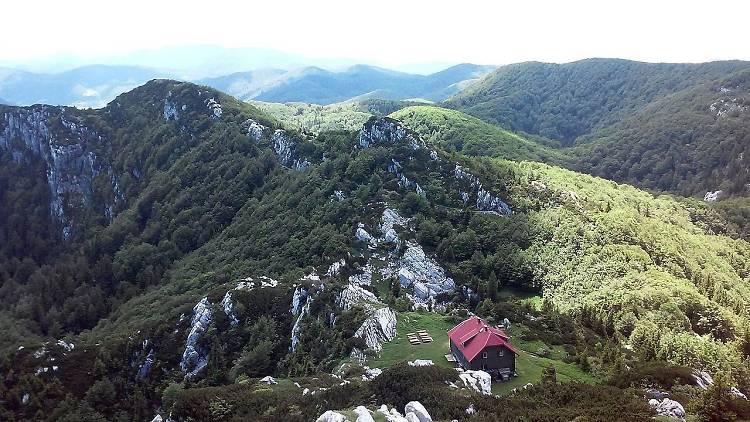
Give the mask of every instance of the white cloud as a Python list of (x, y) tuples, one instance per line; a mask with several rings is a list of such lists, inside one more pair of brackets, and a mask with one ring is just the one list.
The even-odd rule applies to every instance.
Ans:
[(528, 60), (564, 62), (589, 57), (619, 57), (649, 61), (700, 61), (735, 58), (750, 59), (750, 48), (746, 40), (746, 18), (750, 11), (750, 1), (661, 1), (655, 0), (613, 1), (501, 1), (497, 0), (427, 1), (422, 0), (236, 1), (179, 0), (175, 1), (133, 0), (126, 2), (79, 0), (39, 0), (32, 2), (7, 2), (2, 6), (5, 19), (0, 27), (0, 60), (22, 60), (58, 54), (95, 55), (172, 45), (214, 44), (232, 47), (267, 47), (314, 57), (350, 57), (391, 66), (430, 61), (449, 62), (507, 63)]

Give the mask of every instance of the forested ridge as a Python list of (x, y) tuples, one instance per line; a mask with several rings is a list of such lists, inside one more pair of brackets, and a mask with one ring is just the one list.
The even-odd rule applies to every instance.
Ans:
[(685, 196), (701, 196), (708, 191), (722, 190), (725, 195), (748, 195), (747, 166), (742, 160), (748, 144), (747, 72), (750, 67), (747, 62), (733, 61), (687, 64), (645, 63), (614, 59), (589, 59), (571, 63), (557, 64), (530, 62), (504, 66), (447, 100), (444, 105), (460, 110), (507, 129), (553, 140), (570, 149), (562, 151), (573, 159), (570, 168), (655, 191), (676, 193)]

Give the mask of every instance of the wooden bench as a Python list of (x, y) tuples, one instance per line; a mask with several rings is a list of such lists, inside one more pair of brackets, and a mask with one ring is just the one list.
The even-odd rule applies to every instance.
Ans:
[(426, 330), (420, 330), (416, 332), (421, 342), (426, 343), (432, 342), (433, 340), (432, 338)]
[(415, 345), (421, 344), (422, 340), (421, 342), (420, 336), (419, 336), (415, 333), (408, 333), (407, 335), (408, 341), (409, 339), (410, 344)]

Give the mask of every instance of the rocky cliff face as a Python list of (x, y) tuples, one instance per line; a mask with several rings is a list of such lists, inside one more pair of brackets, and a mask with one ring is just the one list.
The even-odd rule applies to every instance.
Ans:
[[(358, 227), (355, 232), (356, 239), (366, 244), (371, 250), (381, 246), (389, 247), (390, 251), (382, 258), (387, 264), (379, 271), (384, 278), (396, 276), (403, 287), (410, 289), (414, 293), (410, 296), (416, 305), (423, 305), (440, 294), (456, 292), (455, 282), (435, 260), (427, 255), (418, 243), (411, 241), (404, 242), (397, 233), (396, 227), (401, 227), (409, 230), (409, 219), (402, 217), (395, 209), (387, 208), (382, 213), (379, 229), (384, 235), (380, 238), (376, 238), (369, 234), (363, 225)], [(354, 292), (356, 285), (367, 285), (371, 283), (373, 267), (369, 262), (362, 270), (362, 273), (352, 275), (349, 279), (351, 285), (341, 294)]]
[(111, 219), (115, 205), (122, 197), (117, 178), (113, 175), (108, 160), (99, 152), (106, 150), (108, 141), (101, 135), (81, 121), (72, 110), (60, 107), (42, 106), (35, 106), (26, 108), (4, 107), (0, 116), (0, 150), (6, 151), (13, 161), (21, 164), (29, 160), (40, 160), (46, 168), (46, 180), (51, 192), (49, 207), (51, 215), (61, 222), (64, 237), (69, 237), (76, 223), (76, 216), (82, 210), (90, 208), (94, 190), (92, 186), (94, 179), (101, 175), (109, 182), (111, 190), (115, 194), (104, 203), (104, 213)]
[(187, 337), (185, 348), (180, 365), (181, 370), (189, 377), (195, 376), (207, 365), (208, 361), (207, 359), (209, 351), (205, 346), (201, 345), (200, 341), (213, 320), (213, 316), (210, 303), (205, 296), (201, 301), (196, 304), (194, 308), (189, 333)]
[(295, 170), (301, 171), (309, 167), (311, 164), (307, 159), (298, 156), (296, 145), (294, 141), (285, 130), (279, 129), (273, 133), (271, 140), (273, 149), (276, 154), (279, 161), (283, 166), (291, 168)]
[(400, 262), (400, 268), (398, 272), (399, 281), (403, 287), (413, 288), (414, 296), (420, 301), (425, 301), (442, 293), (450, 293), (454, 292), (456, 288), (455, 283), (452, 278), (448, 277), (443, 269), (433, 259), (429, 258), (418, 244), (410, 244), (407, 248)]
[(406, 143), (414, 150), (420, 149), (425, 147), (425, 143), (415, 134), (407, 129), (401, 122), (388, 118), (372, 118), (365, 124), (360, 132), (359, 139), (359, 147), (366, 148), (376, 145), (393, 145), (399, 143)]

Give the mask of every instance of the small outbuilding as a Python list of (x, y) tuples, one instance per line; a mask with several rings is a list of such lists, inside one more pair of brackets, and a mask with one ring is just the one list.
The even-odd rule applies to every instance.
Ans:
[(488, 372), (496, 379), (506, 380), (515, 375), (515, 361), (518, 351), (509, 341), (509, 336), (502, 330), (492, 326), (478, 316), (473, 316), (448, 331), (451, 353), (458, 364), (465, 370), (482, 370)]

